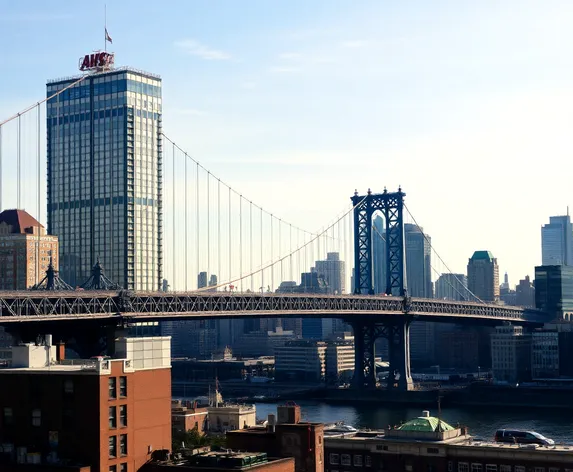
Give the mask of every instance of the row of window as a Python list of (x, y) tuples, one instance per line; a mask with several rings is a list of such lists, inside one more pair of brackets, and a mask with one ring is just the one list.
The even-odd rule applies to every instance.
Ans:
[[(112, 400), (117, 399), (117, 377), (109, 377), (108, 382), (109, 395), (109, 399)], [(123, 398), (127, 397), (127, 377), (122, 375), (119, 379), (119, 398)]]
[(332, 465), (339, 465), (348, 466), (353, 465), (356, 467), (371, 467), (372, 463), (371, 456), (368, 455), (363, 457), (363, 455), (355, 454), (352, 458), (350, 454), (345, 454), (329, 453), (329, 463)]
[[(111, 197), (107, 197), (105, 198), (97, 198), (93, 200), (79, 200), (68, 202), (63, 202), (51, 203), (48, 208), (49, 211), (85, 208), (91, 208), (93, 202), (93, 206), (107, 206), (111, 205), (112, 201)], [(131, 197), (117, 196), (113, 198), (113, 205), (120, 205), (126, 203), (124, 202), (139, 204), (137, 205), (152, 206), (156, 206), (156, 201), (151, 198)]]
[[(128, 452), (127, 439), (127, 434), (122, 434), (118, 436), (110, 436), (109, 439), (109, 458), (112, 459), (118, 457), (118, 452), (120, 456), (127, 456)], [(118, 447), (118, 438), (119, 436), (119, 450)]]
[(109, 472), (127, 472), (128, 470), (128, 464), (126, 463), (120, 463), (119, 465), (119, 469), (117, 465), (111, 465), (109, 468)]
[(118, 417), (117, 413), (119, 408), (119, 427), (122, 428), (127, 427), (127, 405), (122, 405), (118, 406), (109, 406), (109, 428), (113, 429), (117, 428), (118, 422)]
[[(547, 468), (543, 467), (526, 468), (525, 466), (516, 466), (506, 465), (486, 464), (484, 469), (482, 464), (475, 463), (459, 462), (458, 465), (458, 472), (524, 472), (528, 471), (535, 472), (561, 472), (561, 468), (551, 467)], [(451, 460), (448, 464), (448, 472), (454, 472), (454, 466)], [(565, 472), (573, 472), (573, 469), (565, 469)]]

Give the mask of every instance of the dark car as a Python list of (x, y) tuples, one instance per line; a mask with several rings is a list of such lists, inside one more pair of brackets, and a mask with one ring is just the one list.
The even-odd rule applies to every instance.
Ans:
[(527, 444), (550, 445), (554, 445), (554, 441), (536, 432), (531, 431), (511, 430), (504, 429), (496, 431), (494, 439), (497, 442), (510, 443)]

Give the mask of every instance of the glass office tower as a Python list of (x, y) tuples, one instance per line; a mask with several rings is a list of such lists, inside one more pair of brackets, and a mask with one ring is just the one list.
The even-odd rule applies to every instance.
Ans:
[[(99, 258), (109, 279), (125, 288), (132, 290), (159, 290), (162, 279), (162, 119), (161, 79), (155, 75), (128, 68), (120, 68), (89, 75), (83, 81), (50, 100), (47, 105), (47, 152), (48, 232), (60, 237), (60, 275), (73, 286), (81, 285), (89, 278), (92, 267)], [(48, 97), (76, 81), (76, 77), (68, 79), (49, 81), (46, 88)]]

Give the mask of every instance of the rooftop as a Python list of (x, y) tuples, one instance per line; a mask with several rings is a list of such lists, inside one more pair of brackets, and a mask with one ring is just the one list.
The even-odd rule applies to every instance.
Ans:
[(479, 251), (475, 251), (471, 259), (472, 260), (493, 260), (494, 258), (493, 254), (489, 251), (485, 250), (477, 250)]
[(129, 72), (148, 77), (157, 80), (161, 80), (161, 76), (157, 74), (152, 73), (141, 70), (128, 66), (119, 66), (121, 67), (116, 67), (110, 70), (106, 70), (98, 72), (77, 74), (77, 75), (60, 78), (50, 79), (47, 82), (48, 85), (51, 85), (59, 83), (75, 81), (83, 77), (88, 75), (96, 77), (102, 75), (125, 72)]
[(429, 416), (422, 416), (411, 420), (405, 423), (398, 428), (398, 430), (403, 431), (430, 432), (441, 432), (454, 430), (454, 428), (447, 423), (436, 417), (432, 417), (428, 415)]
[[(5, 210), (0, 213), (0, 225), (7, 225), (9, 228), (8, 233), (15, 234), (13, 233), (22, 234), (33, 234), (33, 228), (45, 228), (37, 220), (24, 210), (14, 209), (8, 209), (10, 210)], [(1, 234), (4, 231), (0, 231)]]

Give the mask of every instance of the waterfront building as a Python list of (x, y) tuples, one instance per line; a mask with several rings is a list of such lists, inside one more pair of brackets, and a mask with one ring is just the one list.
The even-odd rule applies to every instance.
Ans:
[(475, 251), (473, 255), (469, 260), (467, 268), (468, 286), (469, 291), (471, 292), (481, 300), (485, 302), (491, 302), (499, 300), (500, 295), (499, 286), (499, 269), (497, 264), (497, 260), (490, 251), (480, 250), (482, 251)]
[(520, 280), (518, 285), (516, 287), (516, 300), (515, 302), (516, 306), (520, 306), (528, 308), (531, 308), (535, 306), (535, 287), (531, 281), (529, 276), (525, 276), (525, 278)]
[(267, 331), (254, 331), (242, 334), (233, 345), (233, 352), (240, 357), (249, 358), (264, 356), (274, 356), (276, 348), (284, 346), (287, 341), (294, 340), (296, 337), (293, 331), (287, 330), (283, 330), (280, 326), (273, 330)]
[(346, 293), (346, 282), (345, 262), (340, 260), (340, 256), (338, 252), (328, 252), (326, 260), (320, 260), (315, 262), (315, 270), (319, 277), (322, 277), (326, 282), (328, 286), (327, 293), (332, 294), (342, 294)]
[(531, 376), (533, 380), (559, 378), (560, 374), (559, 351), (559, 332), (552, 330), (535, 330), (531, 336)]
[(335, 384), (345, 383), (350, 381), (354, 372), (355, 364), (355, 358), (354, 337), (348, 333), (341, 333), (327, 341), (326, 356), (325, 360), (326, 374), (326, 378), (327, 382)]
[(445, 422), (443, 418), (430, 416), (428, 412), (399, 426), (389, 427), (383, 431), (368, 431), (335, 435), (325, 437), (325, 472), (341, 470), (356, 472), (367, 470), (379, 471), (438, 472), (529, 472), (566, 471), (570, 469), (573, 462), (573, 450), (568, 446), (559, 445), (548, 448), (508, 443), (496, 443), (471, 437), (466, 427), (455, 427)]
[[(150, 460), (155, 450), (171, 449), (171, 387), (169, 338), (117, 338), (115, 358), (65, 359), (65, 345), (52, 345), (51, 336), (47, 335), (43, 345), (21, 345), (13, 347), (11, 366), (0, 370), (0, 380), (3, 387), (0, 391), (0, 441), (2, 449), (3, 470), (24, 470), (32, 464), (34, 468), (49, 470), (82, 470), (102, 472), (116, 471), (135, 472)], [(6, 462), (15, 464), (7, 467)]]
[(531, 376), (531, 335), (524, 332), (523, 327), (519, 326), (497, 326), (495, 332), (491, 336), (491, 351), (493, 378), (499, 381), (504, 381), (514, 383), (518, 383), (530, 380)]
[(193, 402), (178, 400), (173, 400), (172, 403), (171, 413), (172, 433), (183, 433), (194, 429), (203, 434), (207, 429), (208, 407), (198, 407), (197, 402)]
[(247, 428), (256, 425), (256, 409), (255, 405), (236, 404), (217, 404), (208, 407), (208, 430), (214, 432), (224, 432)]
[(539, 266), (535, 268), (535, 307), (549, 313), (551, 313), (558, 319), (573, 320), (573, 266)]
[(326, 352), (326, 343), (322, 341), (301, 340), (287, 341), (284, 346), (277, 346), (275, 349), (275, 380), (296, 380), (306, 382), (320, 382), (324, 380), (326, 372), (325, 364)]
[[(162, 259), (163, 255), (162, 124), (161, 80), (159, 76), (130, 68), (102, 68), (47, 102), (47, 213), (48, 233), (59, 236), (60, 248), (60, 276), (72, 286), (81, 285), (90, 277), (92, 267), (98, 259), (106, 269), (106, 274), (112, 281), (129, 290), (161, 290), (163, 277)], [(81, 77), (52, 80), (47, 83), (47, 96), (67, 88)]]
[(437, 361), (442, 368), (446, 368), (469, 371), (476, 371), (479, 365), (479, 336), (477, 331), (468, 328), (464, 326), (454, 326), (449, 330), (440, 332), (437, 338), (439, 348), (438, 350)]
[(320, 423), (301, 422), (300, 406), (290, 402), (277, 407), (277, 416), (269, 414), (267, 426), (257, 426), (235, 431), (227, 432), (227, 446), (233, 449), (254, 451), (267, 453), (271, 457), (295, 457), (295, 471), (300, 472), (324, 472), (325, 468), (324, 457), (324, 425)]
[(43, 226), (34, 218), (24, 210), (11, 209), (0, 212), (0, 290), (26, 290), (41, 282), (52, 259), (54, 270), (58, 270), (59, 251), (58, 238), (47, 234)]
[(550, 217), (550, 222), (541, 228), (542, 252), (542, 265), (573, 265), (573, 226), (569, 214), (562, 216), (554, 216)]
[(444, 273), (436, 280), (435, 287), (435, 297), (439, 299), (457, 301), (465, 301), (469, 299), (467, 288), (467, 276), (464, 274)]

